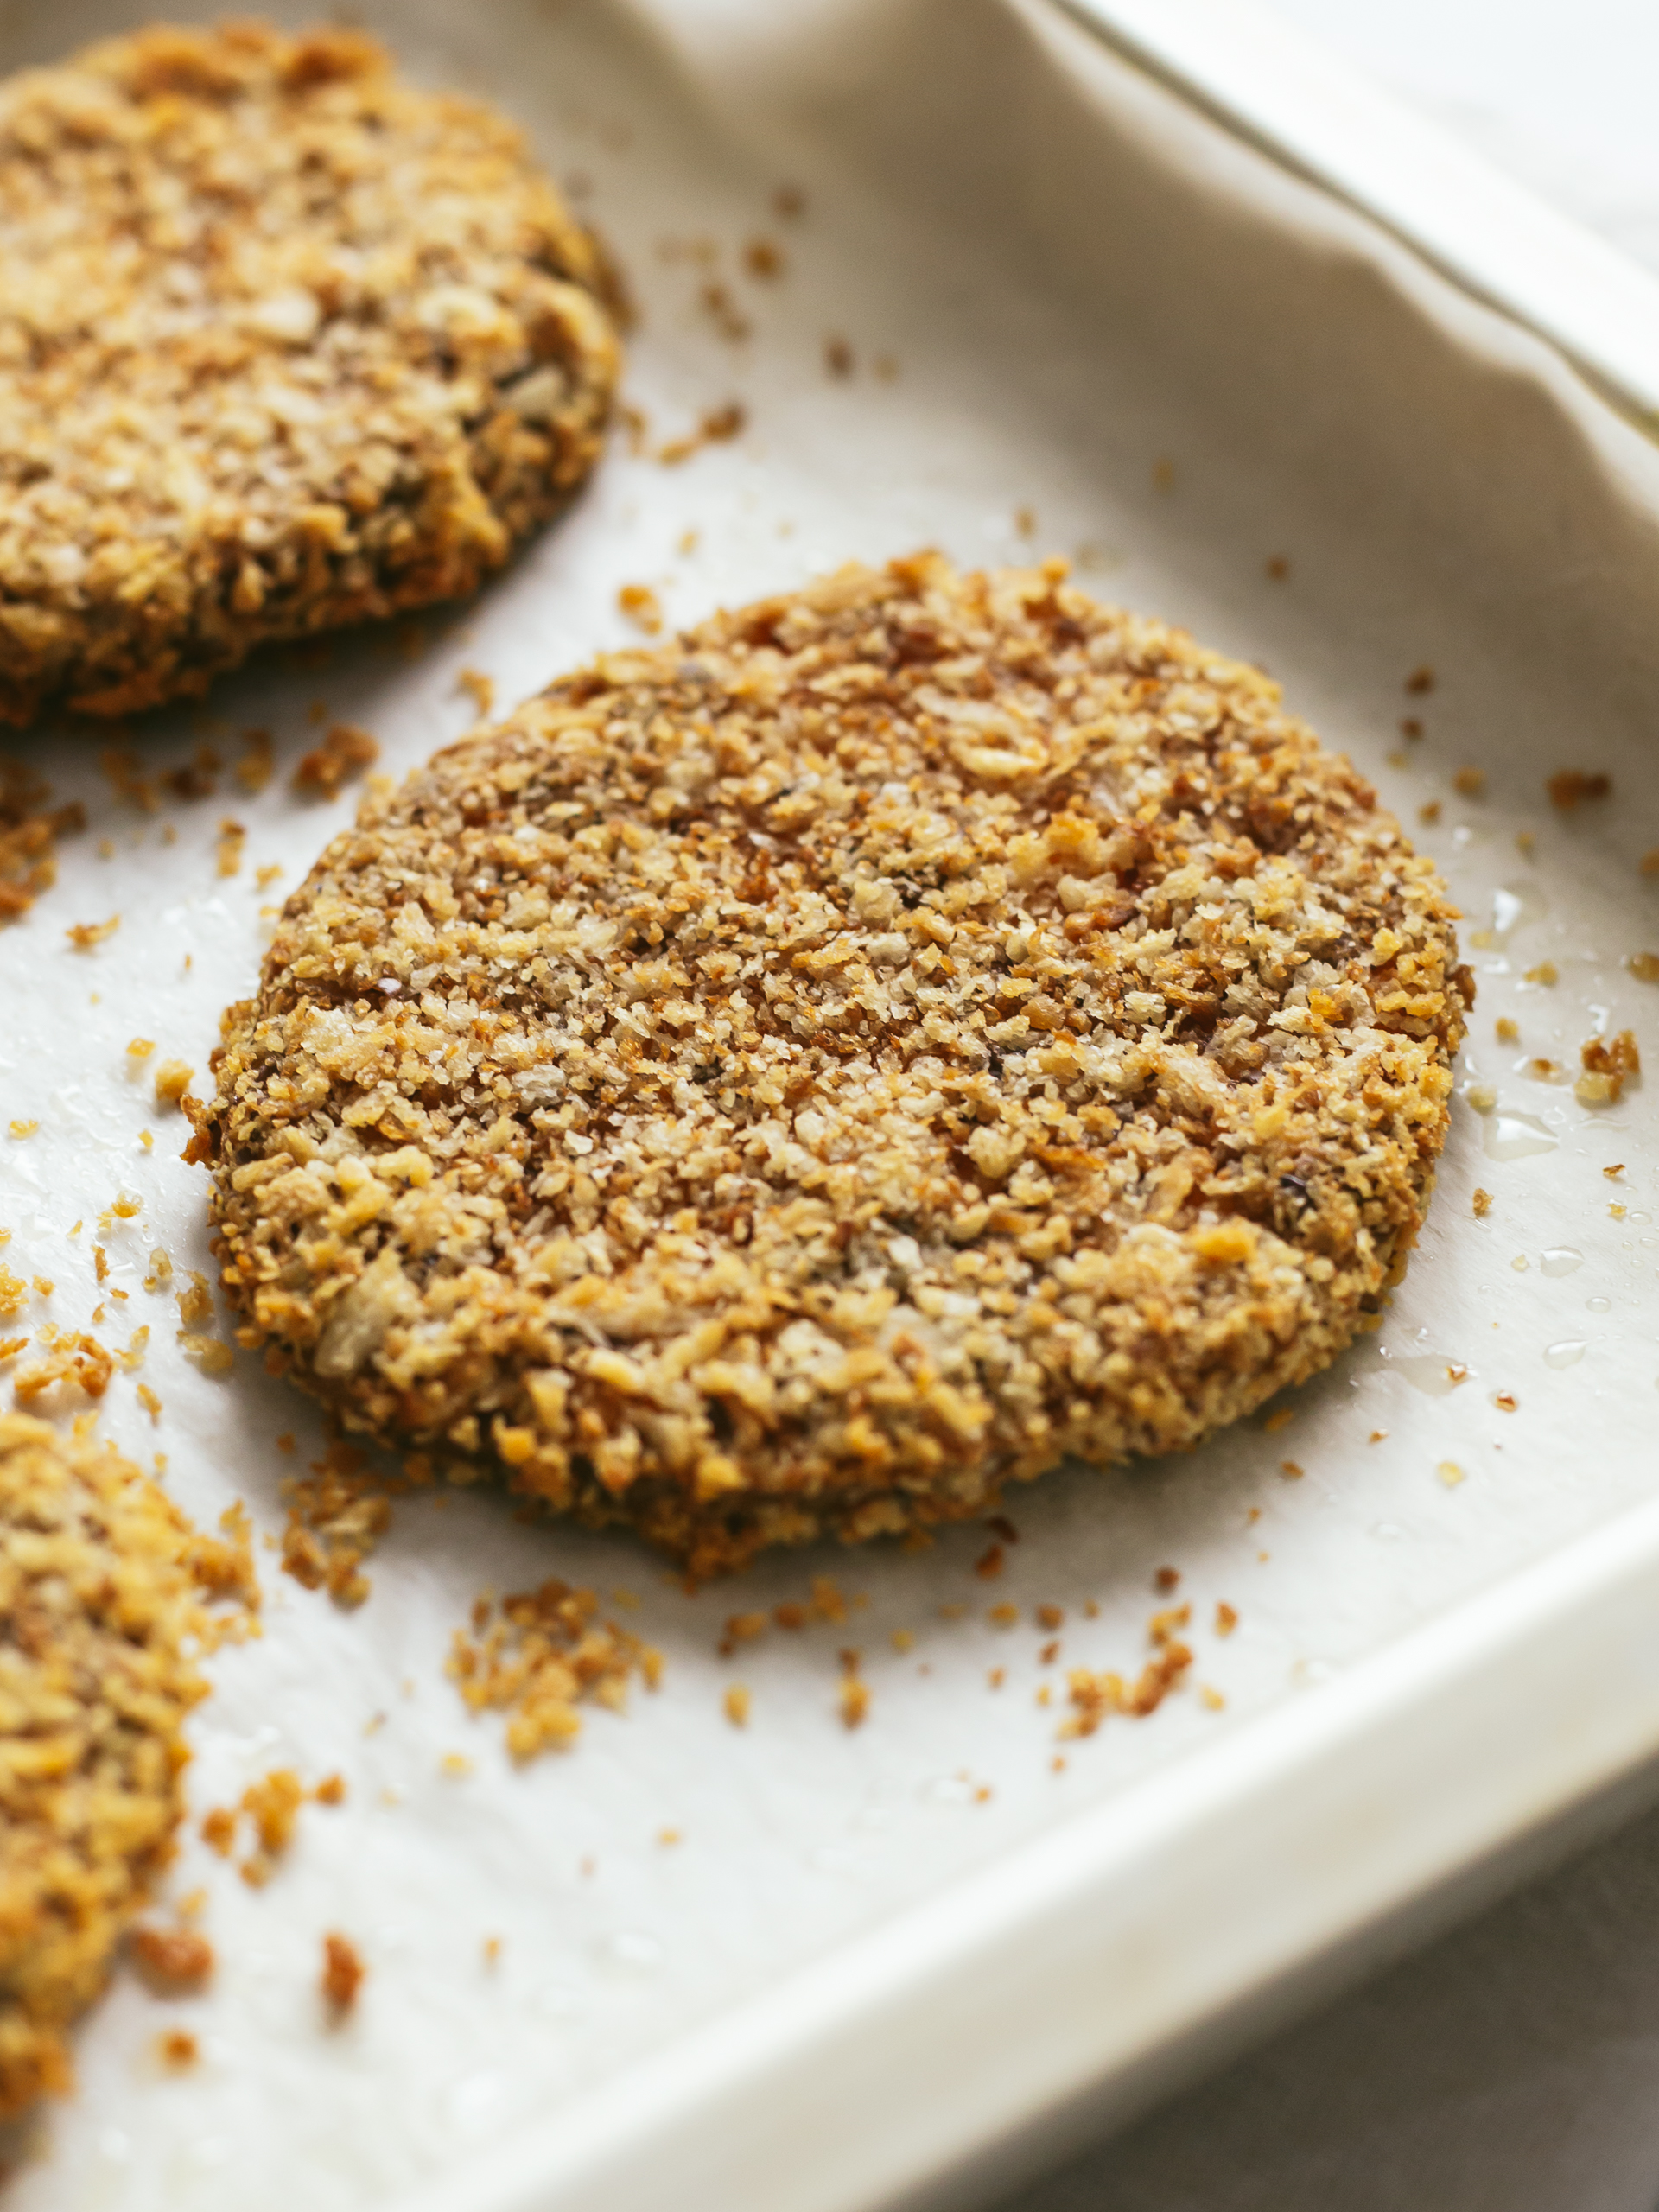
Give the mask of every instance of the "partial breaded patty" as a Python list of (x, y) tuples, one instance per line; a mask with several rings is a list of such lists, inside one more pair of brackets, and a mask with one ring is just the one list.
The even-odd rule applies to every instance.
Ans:
[(596, 459), (620, 360), (595, 250), (504, 120), (480, 104), (408, 89), (372, 40), (332, 28), (290, 38), (255, 24), (204, 30), (158, 27), (96, 45), (62, 67), (22, 72), (0, 87), (0, 721), (26, 723), (49, 701), (111, 715), (199, 692), (255, 646), (466, 594), (572, 494)]
[(283, 912), (255, 1000), (233, 1008), (201, 1133), (229, 1295), (349, 1427), (476, 1468), (494, 1459), (518, 1489), (590, 1522), (628, 1522), (707, 1570), (776, 1541), (899, 1531), (974, 1513), (1068, 1453), (1098, 1461), (1187, 1446), (1331, 1360), (1352, 1337), (1419, 1230), (1446, 1128), (1452, 1064), (1471, 995), (1442, 884), (1354, 770), (1284, 712), (1275, 684), (1159, 623), (1097, 604), (1065, 582), (1065, 566), (962, 576), (931, 556), (841, 574), (710, 621), (659, 650), (609, 655), (443, 753), (333, 842)]
[(206, 1687), (183, 1650), (196, 1618), (185, 1524), (152, 1484), (107, 1446), (62, 1435), (42, 1421), (0, 1416), (0, 2119), (17, 2113), (41, 2094), (65, 2089), (72, 2075), (67, 2029), (104, 1986), (114, 1945), (167, 1859), (181, 1810), (182, 1720)]

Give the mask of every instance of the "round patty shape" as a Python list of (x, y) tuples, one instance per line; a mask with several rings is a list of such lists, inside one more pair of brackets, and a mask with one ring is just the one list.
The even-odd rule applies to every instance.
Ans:
[(103, 1987), (113, 1945), (167, 1859), (181, 1810), (182, 1719), (205, 1687), (181, 1648), (198, 1617), (185, 1558), (189, 1532), (160, 1492), (108, 1446), (61, 1436), (43, 1421), (0, 1417), (0, 2119), (13, 2116), (42, 2093), (65, 2090), (72, 2079), (66, 2028)]
[(257, 25), (210, 30), (156, 28), (94, 46), (65, 66), (19, 73), (0, 90), (0, 720), (26, 724), (48, 699), (107, 715), (196, 693), (256, 645), (468, 593), (570, 494), (594, 462), (620, 362), (595, 252), (505, 121), (479, 104), (405, 89), (372, 41), (334, 29), (289, 38)]
[(441, 754), (334, 842), (284, 911), (255, 1001), (235, 1007), (193, 1155), (214, 1162), (213, 1207), (230, 1295), (353, 1429), (506, 1465), (515, 1486), (588, 1522), (628, 1521), (709, 1572), (772, 1541), (897, 1531), (973, 1513), (1070, 1452), (1099, 1461), (1185, 1446), (1330, 1361), (1357, 1330), (1423, 1219), (1468, 995), (1441, 884), (1347, 762), (1324, 751), (1262, 675), (1065, 585), (1065, 565), (963, 577), (929, 554), (723, 613), (664, 649), (608, 656)]

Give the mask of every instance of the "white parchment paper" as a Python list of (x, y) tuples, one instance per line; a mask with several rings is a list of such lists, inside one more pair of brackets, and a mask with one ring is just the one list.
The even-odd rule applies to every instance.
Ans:
[[(152, 1338), (143, 1370), (113, 1382), (101, 1418), (205, 1525), (241, 1499), (267, 1537), (282, 1526), (278, 1482), (321, 1447), (311, 1409), (247, 1356), (214, 1379), (185, 1359), (170, 1300), (142, 1288), (151, 1246), (208, 1271), (202, 1179), (124, 1052), (136, 1033), (205, 1071), (221, 1006), (252, 985), (265, 921), (352, 804), (306, 805), (286, 785), (321, 717), (365, 724), (398, 773), (468, 725), (461, 670), (487, 672), (504, 706), (627, 631), (617, 589), (648, 583), (677, 623), (833, 566), (937, 543), (967, 564), (1068, 552), (1085, 582), (1273, 668), (1296, 708), (1357, 760), (1442, 862), (1467, 913), (1481, 994), (1435, 1213), (1382, 1328), (1296, 1398), (1289, 1427), (1240, 1429), (1179, 1464), (1058, 1475), (1007, 1502), (1021, 1537), (995, 1583), (976, 1576), (987, 1532), (964, 1528), (920, 1556), (890, 1549), (783, 1558), (695, 1597), (637, 1547), (523, 1523), (492, 1495), (404, 1502), (358, 1612), (297, 1587), (262, 1549), (265, 1635), (218, 1656), (188, 1779), (194, 1818), (276, 1765), (347, 1777), (342, 1808), (308, 1808), (276, 1877), (256, 1892), (189, 1834), (168, 1894), (204, 1886), (219, 1968), (207, 1996), (162, 2003), (124, 1973), (79, 2037), (79, 2091), (16, 2136), (8, 2212), (386, 2207), (512, 2128), (1073, 1810), (1208, 1745), (1654, 1487), (1656, 1155), (1643, 1091), (1592, 1114), (1571, 1092), (1582, 1040), (1630, 1025), (1657, 1052), (1652, 994), (1622, 963), (1659, 943), (1655, 886), (1637, 868), (1659, 827), (1648, 747), (1659, 470), (1541, 355), (1096, 55), (1037, 4), (498, 4), (462, 12), (415, 0), (368, 11), (423, 77), (486, 91), (519, 115), (623, 257), (642, 307), (626, 391), (649, 427), (615, 442), (579, 506), (474, 604), (307, 661), (273, 654), (190, 712), (148, 718), (131, 734), (152, 771), (214, 747), (226, 765), (214, 795), (141, 817), (113, 793), (86, 734), (49, 729), (10, 747), (88, 810), (54, 890), (0, 940), (0, 1116), (41, 1125), (0, 1145), (7, 1262), (54, 1284), (28, 1319)], [(589, 1719), (575, 1751), (517, 1771), (443, 1675), (448, 1642), (480, 1591), (524, 1588), (555, 1573), (599, 1587), (666, 1656), (661, 1691)], [(1197, 1684), (1148, 1720), (1056, 1744), (1065, 1664), (1139, 1668), (1160, 1567), (1192, 1605)], [(715, 1653), (725, 1615), (803, 1597), (811, 1573), (831, 1573), (854, 1605), (847, 1623)], [(0, 22), (7, 68), (133, 18), (119, 7), (17, 5)], [(330, 2031), (315, 1990), (323, 1929), (348, 1932), (370, 1970), (352, 2022)], [(734, 398), (749, 411), (744, 435), (667, 468), (652, 453)], [(1613, 775), (1614, 801), (1556, 814), (1542, 780), (1573, 764)], [(250, 726), (275, 733), (279, 776), (253, 798), (229, 774)], [(855, 1733), (836, 1714), (840, 1648), (859, 1648), (873, 1707)], [(154, 2042), (175, 2024), (198, 2036), (200, 2064), (166, 2077)], [(224, 817), (248, 830), (240, 873), (215, 872)], [(1038, 1604), (1065, 1608), (1058, 1662), (1043, 1662)], [(118, 913), (119, 929), (88, 954), (65, 931)], [(775, 282), (745, 270), (757, 237), (785, 256)], [(721, 1717), (730, 1681), (753, 1693), (747, 1732)], [(118, 1191), (143, 1198), (135, 1219), (95, 1229)]]

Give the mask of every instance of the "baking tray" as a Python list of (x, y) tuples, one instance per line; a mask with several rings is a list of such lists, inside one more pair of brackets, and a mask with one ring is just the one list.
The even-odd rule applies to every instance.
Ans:
[[(125, 1058), (135, 1031), (203, 1068), (220, 1006), (251, 985), (270, 900), (296, 881), (346, 810), (302, 806), (285, 784), (321, 712), (368, 725), (398, 772), (467, 726), (462, 669), (486, 671), (504, 704), (625, 636), (618, 588), (650, 583), (677, 622), (827, 568), (935, 542), (970, 563), (1067, 551), (1084, 582), (1271, 667), (1297, 709), (1360, 764), (1441, 862), (1466, 913), (1481, 995), (1430, 1226), (1379, 1331), (1293, 1398), (1289, 1427), (1249, 1424), (1173, 1464), (1059, 1474), (1008, 1502), (1020, 1535), (994, 1583), (976, 1575), (987, 1532), (960, 1529), (922, 1555), (884, 1548), (785, 1557), (693, 1596), (635, 1547), (532, 1525), (480, 1493), (402, 1502), (359, 1611), (298, 1588), (262, 1550), (266, 1634), (219, 1656), (188, 1778), (195, 1815), (276, 1765), (347, 1777), (346, 1805), (309, 1808), (275, 1878), (255, 1892), (189, 1834), (168, 1894), (203, 1886), (220, 1967), (208, 1997), (161, 2004), (124, 1975), (79, 2037), (79, 2091), (16, 2139), (7, 2210), (534, 2212), (594, 2205), (810, 2212), (977, 2197), (1475, 1898), (1649, 1786), (1659, 1730), (1655, 1137), (1641, 1087), (1598, 1114), (1532, 1065), (1627, 1024), (1654, 1050), (1653, 999), (1623, 963), (1659, 940), (1643, 854), (1659, 841), (1649, 727), (1659, 654), (1659, 468), (1605, 336), (1569, 349), (1622, 406), (1489, 299), (1470, 253), (1419, 252), (1308, 180), (1294, 105), (1225, 130), (1225, 47), (1162, 53), (1147, 10), (1103, 9), (1143, 67), (1039, 0), (662, 0), (366, 9), (419, 76), (486, 91), (519, 115), (627, 262), (642, 303), (627, 394), (649, 427), (613, 449), (579, 506), (473, 606), (297, 664), (277, 654), (132, 738), (156, 766), (271, 728), (280, 776), (143, 817), (122, 808), (86, 738), (48, 732), (13, 748), (89, 811), (54, 890), (0, 940), (3, 1114), (41, 1127), (0, 1147), (8, 1262), (56, 1284), (41, 1314), (81, 1327), (94, 1306), (92, 1220), (124, 1188), (143, 1207), (101, 1236), (151, 1348), (104, 1401), (105, 1426), (207, 1524), (238, 1499), (275, 1535), (286, 1430), (314, 1457), (320, 1426), (251, 1357), (207, 1376), (175, 1344), (172, 1307), (142, 1287), (149, 1245), (207, 1268), (201, 1184)], [(442, 1663), (474, 1596), (556, 1574), (635, 1599), (623, 1617), (665, 1653), (662, 1689), (589, 1720), (574, 1752), (514, 1770), (494, 1720), (467, 1719)], [(1079, 1743), (1056, 1743), (1065, 1665), (1137, 1667), (1164, 1566), (1194, 1608), (1195, 1690)], [(136, 12), (11, 0), (0, 14), (3, 65), (48, 58)], [(725, 1615), (804, 1597), (812, 1573), (836, 1579), (849, 1618), (717, 1654)], [(351, 2024), (326, 2032), (315, 1986), (325, 1928), (358, 1942), (370, 1975)], [(749, 410), (745, 435), (669, 468), (657, 451), (732, 398)], [(1567, 766), (1611, 776), (1611, 802), (1552, 810), (1544, 779)], [(860, 1730), (837, 1719), (838, 1649), (855, 1643), (873, 1698)], [(163, 2078), (153, 2043), (171, 2024), (196, 2033), (201, 2063)], [(741, 273), (741, 248), (765, 235), (788, 256), (775, 284)], [(241, 873), (215, 872), (225, 815), (248, 830)], [(1065, 1607), (1059, 1665), (1044, 1664), (1038, 1604)], [(733, 1679), (754, 1699), (741, 1733), (721, 1713)], [(91, 953), (63, 932), (121, 915)]]

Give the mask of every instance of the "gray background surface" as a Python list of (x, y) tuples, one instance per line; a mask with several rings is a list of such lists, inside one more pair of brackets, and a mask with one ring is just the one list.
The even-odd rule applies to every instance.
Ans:
[[(1002, 2212), (1653, 2212), (1659, 2204), (1659, 1814), (1651, 1815), (1179, 2098), (1130, 2131), (1008, 2202)], [(1280, 11), (1553, 201), (1659, 271), (1659, 0), (1278, 0)]]

